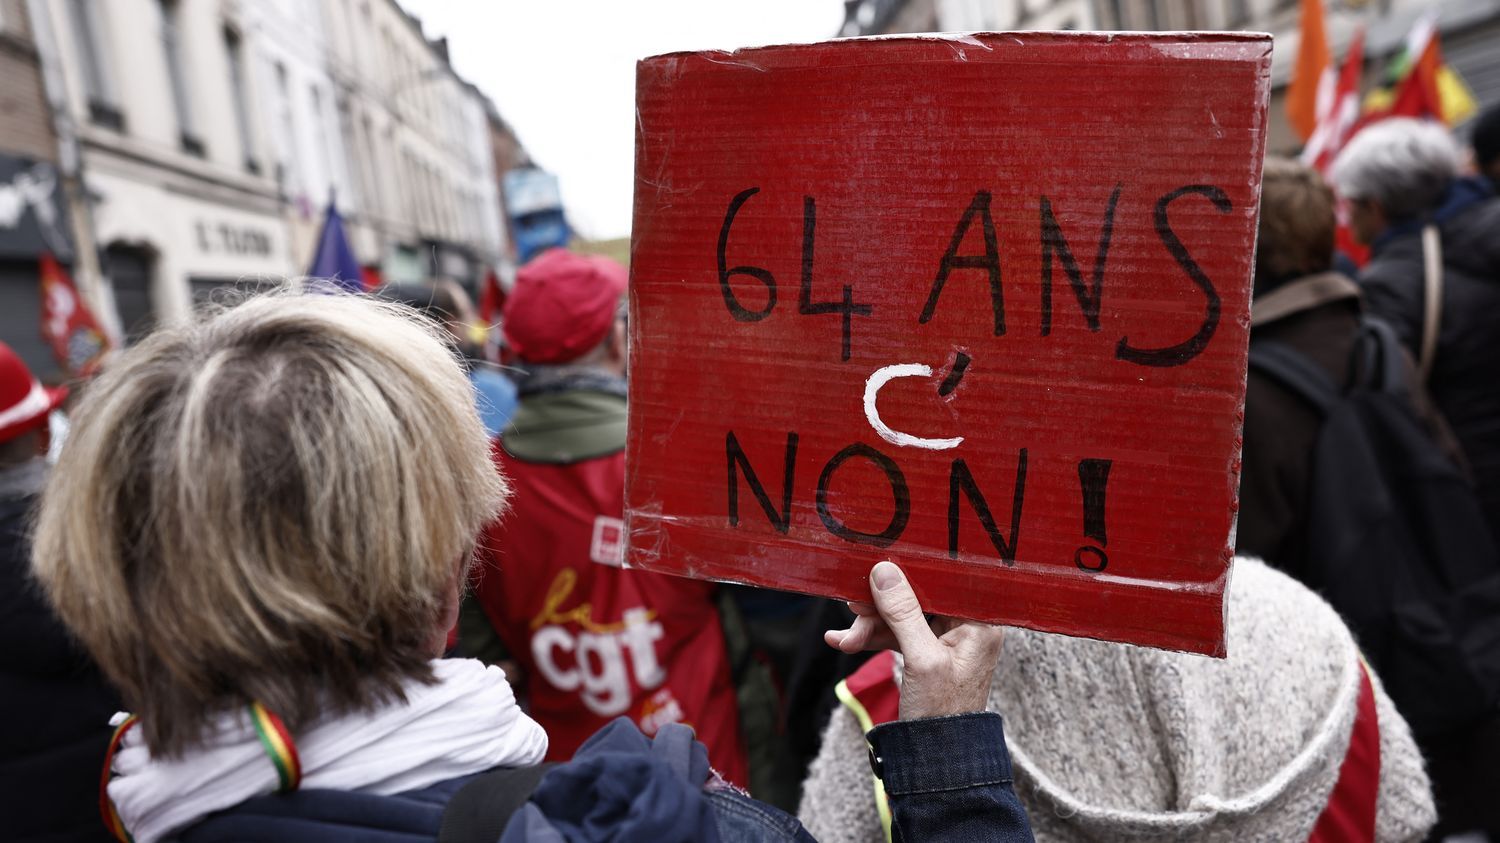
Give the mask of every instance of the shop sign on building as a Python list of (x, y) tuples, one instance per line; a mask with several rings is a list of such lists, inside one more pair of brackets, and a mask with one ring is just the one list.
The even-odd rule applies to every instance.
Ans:
[(47, 251), (63, 260), (71, 259), (72, 249), (61, 179), (55, 167), (49, 163), (0, 154), (0, 257), (35, 259), (40, 252)]

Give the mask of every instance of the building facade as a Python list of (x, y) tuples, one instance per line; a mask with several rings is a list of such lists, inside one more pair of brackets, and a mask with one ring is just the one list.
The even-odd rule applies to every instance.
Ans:
[[(1268, 149), (1283, 153), (1297, 149), (1298, 141), (1286, 121), (1282, 103), (1299, 47), (1300, 0), (846, 0), (846, 19), (839, 35), (852, 36), (905, 32), (1052, 29), (1147, 31), (1186, 30), (1242, 30), (1271, 32), (1276, 38), (1272, 70), (1273, 94)], [(1408, 33), (1422, 15), (1435, 12), (1445, 58), (1469, 84), (1482, 108), (1500, 104), (1500, 0), (1324, 0), (1327, 33), (1334, 55), (1341, 59), (1357, 27), (1365, 26), (1366, 90), (1382, 78), (1388, 63), (1401, 51)]]
[(104, 319), (130, 342), (159, 321), (187, 318), (196, 299), (208, 297), (219, 287), (266, 282), (295, 273), (269, 141), (255, 118), (270, 93), (262, 88), (252, 28), (234, 6), (184, 0), (63, 0), (33, 3), (33, 8), (48, 16), (64, 91), (62, 106), (77, 138), (81, 179), (88, 199), (89, 234), (98, 256)]
[(360, 261), (378, 268), (388, 281), (412, 281), (435, 275), (452, 277), (473, 291), (485, 272), (501, 262), (506, 242), (501, 216), (488, 117), (492, 104), (452, 70), (444, 41), (430, 42), (417, 21), (392, 0), (323, 0), (321, 5), (330, 31), (328, 65), (337, 88), (336, 105), (346, 148), (351, 151), (350, 196), (339, 203), (347, 212), (352, 244)]
[[(365, 270), (389, 280), (413, 281), (445, 274), (472, 288), (506, 253), (488, 98), (452, 71), (444, 43), (428, 41), (418, 21), (392, 0), (28, 0), (33, 17), (41, 18), (38, 65), (53, 78), (53, 123), (63, 128), (51, 149), (75, 147), (83, 207), (74, 214), (87, 249), (75, 271), (80, 288), (115, 333), (130, 342), (158, 321), (189, 318), (195, 305), (227, 288), (252, 289), (299, 276), (310, 265), (326, 206), (333, 201), (345, 216), (352, 247)], [(5, 11), (27, 0), (0, 0), (0, 27), (9, 17)], [(0, 89), (14, 88), (8, 73)]]

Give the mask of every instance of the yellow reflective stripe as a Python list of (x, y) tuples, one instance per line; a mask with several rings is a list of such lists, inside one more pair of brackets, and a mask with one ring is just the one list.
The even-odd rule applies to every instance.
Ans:
[[(855, 715), (863, 733), (868, 734), (874, 727), (873, 721), (865, 707), (849, 689), (845, 681), (841, 680), (835, 687), (836, 696)], [(885, 839), (889, 843), (892, 839), (891, 825), (892, 820), (887, 797), (882, 780), (871, 770), (875, 801)]]

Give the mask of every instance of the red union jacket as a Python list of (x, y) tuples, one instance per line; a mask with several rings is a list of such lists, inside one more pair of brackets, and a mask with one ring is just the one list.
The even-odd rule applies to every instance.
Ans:
[(549, 760), (566, 760), (586, 738), (617, 716), (628, 716), (649, 736), (668, 721), (690, 724), (709, 749), (711, 763), (728, 779), (743, 786), (747, 781), (747, 763), (739, 729), (737, 703), (711, 583), (623, 569), (624, 450), (571, 462), (545, 462), (523, 459), (497, 445), (496, 460), (514, 486), (511, 513), (488, 529), (481, 542), (481, 570), (474, 591), (501, 640), (527, 674), (532, 715), (550, 735)]

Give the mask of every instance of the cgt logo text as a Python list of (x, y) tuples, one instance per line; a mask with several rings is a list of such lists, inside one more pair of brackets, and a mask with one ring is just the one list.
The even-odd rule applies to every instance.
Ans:
[(561, 691), (577, 692), (589, 711), (607, 718), (626, 713), (632, 699), (631, 679), (641, 691), (650, 691), (664, 684), (667, 676), (657, 657), (656, 644), (665, 634), (653, 611), (639, 607), (626, 610), (619, 622), (602, 624), (591, 620), (592, 607), (586, 603), (562, 613), (556, 609), (573, 592), (577, 573), (565, 568), (552, 583), (543, 612), (534, 620), (531, 647), (533, 660), (548, 683)]

